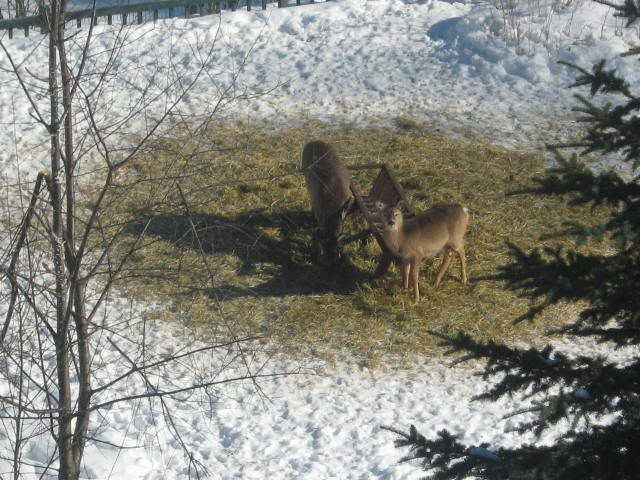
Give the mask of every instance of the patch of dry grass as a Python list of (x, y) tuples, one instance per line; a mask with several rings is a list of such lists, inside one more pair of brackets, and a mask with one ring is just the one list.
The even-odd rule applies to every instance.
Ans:
[[(203, 135), (179, 137), (158, 143), (119, 178), (119, 186), (112, 189), (112, 206), (102, 217), (130, 223), (130, 241), (143, 230), (146, 234), (131, 260), (129, 277), (118, 284), (140, 298), (158, 300), (168, 307), (158, 314), (170, 320), (179, 317), (195, 325), (233, 325), (238, 333), (260, 331), (292, 353), (328, 355), (346, 351), (373, 364), (386, 352), (406, 358), (433, 351), (436, 342), (428, 330), (450, 332), (462, 330), (484, 340), (541, 342), (544, 331), (574, 315), (578, 306), (568, 304), (545, 311), (535, 324), (512, 322), (530, 306), (496, 282), (476, 280), (492, 274), (509, 259), (506, 240), (528, 249), (540, 246), (539, 238), (557, 231), (565, 221), (576, 220), (589, 224), (600, 215), (584, 208), (568, 208), (562, 199), (524, 195), (508, 196), (508, 192), (531, 185), (532, 176), (543, 173), (543, 158), (505, 151), (483, 144), (454, 141), (413, 126), (402, 131), (312, 124), (273, 133), (261, 128), (215, 127)], [(380, 250), (373, 239), (346, 247), (344, 263), (333, 269), (310, 264), (311, 214), (303, 177), (298, 169), (300, 151), (307, 141), (318, 138), (334, 143), (347, 163), (388, 162), (415, 209), (419, 211), (438, 201), (458, 201), (469, 207), (471, 215), (466, 254), (471, 282), (466, 287), (459, 282), (459, 268), (455, 261), (438, 291), (429, 284), (435, 268), (423, 265), (421, 285), (422, 300), (415, 306), (408, 292), (388, 291), (369, 283)], [(352, 218), (347, 224), (352, 233), (364, 229), (364, 220)], [(364, 190), (370, 179), (360, 174), (356, 179)], [(587, 250), (603, 246), (585, 245)], [(118, 246), (124, 252), (127, 241)]]

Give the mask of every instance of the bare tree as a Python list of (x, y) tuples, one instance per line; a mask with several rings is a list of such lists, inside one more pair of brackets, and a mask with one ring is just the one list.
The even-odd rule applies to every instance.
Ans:
[[(0, 373), (7, 385), (0, 390), (0, 419), (12, 448), (0, 451), (0, 461), (10, 462), (15, 479), (24, 467), (63, 479), (77, 479), (81, 476), (83, 455), (88, 440), (100, 441), (89, 433), (92, 414), (120, 403), (157, 399), (166, 423), (183, 449), (191, 473), (198, 478), (207, 473), (182, 438), (166, 399), (209, 390), (219, 384), (284, 374), (264, 371), (265, 365), (254, 353), (256, 337), (231, 334), (226, 341), (171, 351), (148, 348), (158, 338), (150, 337), (146, 320), (129, 314), (117, 319), (109, 313), (113, 303), (112, 290), (126, 271), (129, 259), (144, 242), (148, 222), (122, 252), (113, 249), (129, 231), (127, 223), (107, 218), (103, 213), (115, 185), (127, 176), (127, 167), (161, 135), (167, 135), (179, 124), (181, 104), (201, 80), (214, 81), (213, 62), (217, 37), (190, 45), (197, 63), (185, 66), (171, 56), (159, 59), (143, 79), (131, 80), (131, 92), (113, 92), (113, 79), (136, 74), (122, 69), (120, 53), (140, 35), (133, 29), (101, 30), (104, 37), (97, 48), (93, 18), (82, 36), (68, 31), (65, 26), (67, 0), (50, 0), (42, 7), (45, 36), (35, 44), (46, 49), (46, 73), (32, 70), (25, 59), (15, 60), (9, 47), (0, 40), (0, 46), (31, 109), (29, 114), (49, 135), (49, 168), (39, 174), (33, 183), (16, 182), (22, 204), (11, 207), (21, 212), (21, 222), (9, 226), (12, 233), (1, 257), (2, 276), (6, 283), (6, 308), (0, 328)], [(186, 127), (195, 134), (210, 123), (220, 109), (239, 97), (236, 81), (242, 65), (220, 86), (219, 95), (203, 108), (202, 115)], [(23, 459), (24, 446), (45, 436), (53, 440), (55, 447), (37, 466)], [(197, 373), (192, 384), (170, 376), (168, 365), (189, 363)], [(113, 95), (130, 95), (130, 109), (116, 118), (107, 114)], [(159, 201), (169, 191), (180, 191), (178, 176), (169, 181), (171, 188), (150, 195), (149, 204)], [(105, 378), (103, 363), (119, 359), (111, 378)], [(214, 368), (210, 361), (212, 351), (221, 351), (222, 363)], [(186, 214), (191, 215), (186, 199), (181, 195)], [(134, 378), (128, 389), (119, 388)], [(24, 186), (28, 184), (31, 190), (25, 197)]]
[(36, 5), (28, 1), (30, 0), (8, 0), (0, 2), (0, 19), (4, 19), (5, 17), (8, 19), (21, 18), (34, 13), (34, 8)]

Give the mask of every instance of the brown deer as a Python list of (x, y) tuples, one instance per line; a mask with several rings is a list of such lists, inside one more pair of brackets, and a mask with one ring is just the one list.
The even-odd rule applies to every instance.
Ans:
[(400, 209), (393, 207), (386, 209), (383, 219), (381, 234), (391, 253), (400, 259), (402, 273), (403, 289), (409, 288), (409, 275), (413, 284), (414, 302), (420, 301), (418, 281), (420, 262), (426, 257), (434, 257), (444, 249), (445, 256), (434, 281), (434, 286), (438, 287), (451, 262), (454, 251), (460, 259), (462, 284), (467, 282), (466, 262), (464, 244), (464, 238), (467, 228), (469, 217), (467, 208), (458, 204), (446, 203), (438, 203), (426, 211), (411, 218), (405, 219)]
[(311, 199), (312, 209), (316, 222), (316, 227), (313, 234), (313, 254), (315, 259), (319, 245), (326, 259), (334, 261), (338, 256), (339, 237), (343, 221), (349, 210), (351, 196), (350, 189), (351, 175), (340, 159), (334, 147), (321, 141), (312, 141), (305, 146), (302, 153), (301, 166), (304, 172), (307, 187)]

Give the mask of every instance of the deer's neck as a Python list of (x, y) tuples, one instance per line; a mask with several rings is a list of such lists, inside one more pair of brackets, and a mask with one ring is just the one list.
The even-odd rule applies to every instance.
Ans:
[(404, 237), (402, 226), (398, 226), (398, 228), (394, 230), (385, 230), (383, 233), (383, 237), (387, 246), (391, 251), (394, 255), (399, 255), (401, 247), (403, 243)]

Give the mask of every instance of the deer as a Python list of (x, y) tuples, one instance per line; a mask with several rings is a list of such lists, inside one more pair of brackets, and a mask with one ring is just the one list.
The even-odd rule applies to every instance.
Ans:
[(306, 144), (302, 152), (301, 167), (304, 173), (307, 189), (311, 198), (312, 211), (316, 224), (313, 233), (313, 243), (312, 248), (314, 260), (317, 256), (319, 245), (325, 258), (331, 261), (335, 261), (339, 255), (338, 251), (340, 235), (344, 219), (350, 210), (351, 202), (350, 184), (351, 180), (350, 172), (342, 162), (335, 148), (329, 144), (321, 141), (313, 141)]
[(459, 204), (453, 203), (437, 203), (424, 212), (412, 217), (405, 219), (400, 209), (396, 207), (390, 207), (385, 210), (382, 221), (381, 230), (381, 235), (389, 251), (400, 260), (402, 275), (402, 285), (404, 289), (409, 289), (409, 276), (413, 287), (414, 302), (418, 302), (420, 298), (418, 280), (421, 261), (425, 258), (434, 257), (444, 250), (445, 255), (434, 281), (435, 289), (439, 286), (450, 264), (454, 253), (459, 257), (461, 268), (461, 280), (464, 285), (468, 282), (467, 275), (464, 239), (467, 229), (469, 217), (468, 209)]

